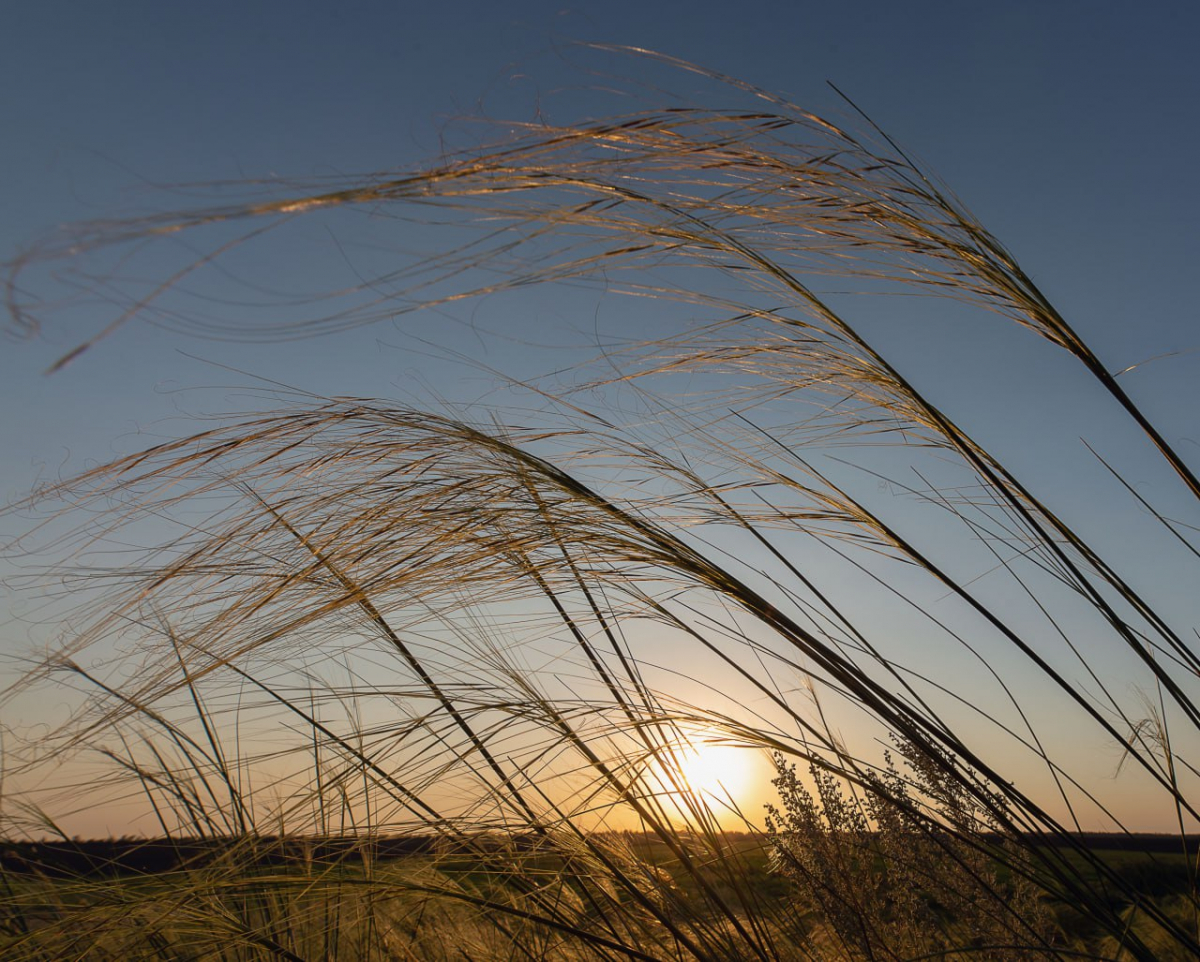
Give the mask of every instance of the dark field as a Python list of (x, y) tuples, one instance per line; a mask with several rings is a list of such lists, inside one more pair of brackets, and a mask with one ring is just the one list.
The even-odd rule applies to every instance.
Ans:
[[(112, 839), (25, 841), (0, 841), (0, 871), (10, 875), (38, 875), (50, 878), (93, 879), (156, 874), (207, 867), (245, 848), (245, 841), (218, 838), (189, 840), (159, 839)], [(328, 866), (386, 862), (416, 856), (456, 859), (456, 845), (436, 836), (397, 836), (360, 840), (349, 837), (305, 838), (262, 837), (255, 840), (258, 864), (265, 868), (314, 863)], [(1028, 836), (1032, 846), (1086, 851), (1133, 877), (1163, 877), (1162, 885), (1173, 880), (1186, 891), (1189, 866), (1200, 851), (1200, 835), (1179, 836), (1147, 833), (1076, 833), (1064, 838), (1040, 839)], [(744, 832), (724, 836), (732, 851), (766, 867), (766, 852), (762, 840)], [(670, 862), (670, 850), (652, 836), (626, 835), (649, 860), (664, 867)], [(494, 847), (501, 852), (536, 849), (536, 835), (494, 840)], [(471, 862), (490, 843), (485, 839), (461, 845)]]
[[(295, 838), (9, 841), (0, 848), (1, 906), (5, 958), (30, 960), (146, 958), (196, 959), (439, 958), (447, 932), (474, 925), (474, 908), (514, 907), (534, 890), (555, 890), (557, 902), (586, 899), (596, 883), (593, 865), (567, 865), (559, 854), (544, 854), (537, 835), (507, 837), (497, 834), (454, 843), (432, 836)], [(624, 873), (640, 872), (642, 891), (653, 894), (667, 914), (718, 927), (724, 911), (776, 927), (775, 935), (808, 933), (807, 949), (783, 952), (779, 957), (833, 958), (845, 955), (845, 946), (819, 946), (827, 936), (801, 891), (775, 867), (765, 838), (745, 833), (728, 833), (718, 838), (682, 838), (691, 864), (683, 865), (669, 846), (649, 834), (624, 833), (592, 840), (591, 849), (625, 852)], [(1174, 915), (1193, 897), (1194, 862), (1200, 838), (1163, 835), (1078, 834), (1044, 843), (1026, 838), (1029, 849), (1053, 848), (1098, 892), (1108, 892), (1111, 910), (1135, 923), (1146, 908)], [(1066, 900), (1041, 899), (1052, 923), (1054, 954), (1110, 957), (1112, 941)], [(214, 930), (221, 943), (207, 947), (185, 922), (164, 925), (162, 917), (200, 906), (210, 913), (217, 906), (225, 919)], [(543, 957), (573, 958), (575, 953), (552, 939), (535, 949)], [(588, 915), (604, 918), (606, 907), (579, 903), (574, 924), (582, 926)], [(627, 896), (612, 901), (629, 913), (638, 908)], [(1184, 958), (1167, 947), (1162, 958)], [(1013, 957), (1042, 957), (1030, 949)]]

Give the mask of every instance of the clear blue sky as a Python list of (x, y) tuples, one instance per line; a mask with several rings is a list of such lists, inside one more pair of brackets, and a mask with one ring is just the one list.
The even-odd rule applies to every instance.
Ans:
[[(1009, 248), (1113, 371), (1167, 352), (1182, 352), (1133, 374), (1127, 385), (1175, 437), (1197, 441), (1193, 385), (1200, 369), (1199, 330), (1191, 284), (1197, 245), (1200, 74), (1195, 55), (1200, 6), (1178, 3), (1009, 2), (982, 6), (937, 2), (708, 2), (511, 3), (307, 2), (177, 4), (131, 0), (106, 5), (45, 1), (4, 10), (5, 57), (0, 58), (0, 258), (8, 259), (61, 223), (189, 205), (186, 183), (283, 177), (302, 179), (410, 166), (437, 155), (441, 133), (464, 117), (529, 120), (544, 100), (566, 121), (581, 78), (570, 41), (594, 41), (651, 48), (747, 80), (821, 113), (844, 109), (825, 81), (835, 82), (887, 131), (932, 168)], [(489, 385), (452, 367), (435, 368), (389, 325), (338, 337), (277, 345), (186, 341), (131, 325), (55, 377), (40, 373), (78, 338), (52, 325), (36, 340), (2, 342), (0, 382), (6, 413), (0, 424), (0, 490), (16, 499), (35, 481), (71, 473), (178, 427), (177, 413), (245, 407), (250, 403), (222, 385), (250, 383), (180, 352), (324, 393), (419, 398), (431, 387), (450, 400), (473, 402)], [(26, 643), (26, 628), (9, 621), (0, 644), (9, 653)], [(477, 345), (465, 331), (442, 333), (442, 344), (470, 353)], [(500, 367), (522, 361), (500, 346), (486, 360)]]
[[(1162, 352), (1193, 347), (1194, 312), (1182, 282), (1193, 262), (1199, 187), (1191, 169), (1200, 135), (1192, 121), (1199, 82), (1190, 47), (1200, 15), (1186, 4), (1010, 3), (969, 9), (948, 4), (680, 3), (542, 4), (291, 3), (186, 5), (128, 2), (104, 7), (50, 2), (15, 6), (4, 14), (8, 48), (2, 62), (0, 256), (8, 258), (57, 225), (88, 218), (179, 206), (190, 198), (161, 191), (162, 185), (277, 176), (299, 178), (406, 166), (435, 155), (446, 124), (467, 114), (529, 120), (539, 97), (584, 80), (553, 52), (570, 40), (598, 40), (660, 50), (781, 92), (818, 111), (840, 109), (825, 81), (833, 81), (938, 173), (1012, 250), (1069, 318), (1080, 323), (1106, 361), (1118, 368)], [(132, 329), (63, 378), (36, 377), (71, 333), (50, 330), (46, 340), (4, 349), (4, 387), (23, 415), (4, 421), (5, 491), (21, 490), (32, 458), (57, 463), (65, 445), (76, 458), (103, 454), (108, 437), (165, 404), (155, 386), (208, 384), (214, 377), (175, 355), (176, 347), (226, 361), (228, 348), (151, 337)], [(322, 363), (303, 386), (336, 393), (341, 375), (361, 388), (364, 363), (372, 368), (372, 391), (384, 391), (403, 362), (385, 353), (376, 371), (356, 348), (345, 372), (329, 360), (329, 343), (309, 343), (279, 362), (279, 347), (237, 348), (233, 356), (256, 373), (296, 372), (314, 352)]]
[[(464, 114), (529, 119), (540, 96), (585, 80), (553, 51), (573, 39), (646, 46), (749, 80), (819, 111), (841, 109), (825, 82), (832, 80), (943, 178), (1011, 249), (1059, 307), (1090, 336), (1103, 359), (1116, 369), (1149, 356), (1194, 347), (1194, 308), (1181, 281), (1192, 269), (1200, 188), (1191, 168), (1200, 135), (1192, 122), (1200, 78), (1190, 51), (1200, 14), (1186, 4), (1011, 3), (969, 9), (948, 4), (676, 3), (546, 4), (286, 3), (185, 5), (129, 2), (108, 6), (46, 2), (7, 10), (0, 107), (5, 135), (0, 141), (0, 256), (10, 257), (54, 226), (83, 219), (186, 205), (190, 198), (161, 190), (164, 185), (278, 176), (299, 178), (407, 166), (437, 154), (440, 131)], [(22, 414), (4, 421), (5, 491), (20, 490), (34, 459), (57, 463), (65, 445), (75, 458), (102, 455), (111, 435), (167, 404), (154, 387), (209, 384), (214, 376), (175, 355), (178, 348), (270, 375), (304, 368), (306, 357), (320, 357), (320, 372), (305, 371), (303, 387), (336, 393), (371, 369), (372, 391), (385, 391), (403, 361), (384, 352), (377, 367), (355, 348), (342, 371), (327, 342), (281, 348), (187, 344), (130, 329), (61, 378), (36, 376), (73, 335), (52, 329), (45, 340), (4, 348), (4, 387)]]

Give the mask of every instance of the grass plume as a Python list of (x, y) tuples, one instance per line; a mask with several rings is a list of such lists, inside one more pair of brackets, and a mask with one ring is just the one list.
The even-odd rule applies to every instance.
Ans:
[[(88, 804), (138, 795), (166, 839), (220, 841), (218, 855), (182, 865), (168, 883), (144, 878), (81, 894), (25, 873), (6, 884), (8, 958), (394, 958), (662, 959), (1188, 957), (1199, 951), (1194, 865), (1177, 900), (1152, 899), (1076, 836), (1083, 823), (1125, 828), (1092, 771), (1062, 743), (1059, 726), (1110, 749), (1147, 799), (1177, 820), (1182, 848), (1196, 819), (1196, 633), (1107, 530), (970, 427), (852, 317), (853, 300), (821, 290), (832, 276), (875, 296), (950, 298), (978, 324), (1016, 324), (1079, 367), (1114, 419), (1128, 419), (1180, 491), (1159, 508), (1098, 454), (1096, 473), (1118, 481), (1146, 530), (1194, 565), (1196, 526), (1173, 516), (1200, 496), (1194, 472), (1008, 252), (952, 195), (871, 124), (836, 125), (751, 86), (709, 75), (726, 107), (653, 109), (598, 121), (514, 126), (507, 141), (411, 171), (131, 222), (82, 225), (15, 264), (8, 301), (18, 327), (43, 323), (26, 291), (44, 265), (75, 266), (81, 300), (112, 293), (90, 266), (188, 235), (205, 250), (125, 302), (54, 366), (57, 370), (122, 327), (144, 320), (189, 334), (257, 339), (318, 334), (536, 284), (603, 282), (606, 291), (687, 307), (687, 322), (612, 347), (566, 392), (541, 388), (536, 419), (418, 410), (375, 399), (309, 399), (224, 422), (105, 465), (38, 495), (38, 505), (62, 503), (27, 540), (57, 553), (68, 591), (99, 595), (25, 684), (76, 685), (86, 707), (29, 754), (28, 769), (91, 751), (106, 773), (88, 781)], [(473, 238), (406, 258), (306, 314), (231, 324), (185, 312), (187, 285), (296, 220), (368, 210), (429, 224), (432, 238)], [(679, 754), (703, 736), (777, 758), (782, 810), (767, 833), (759, 816), (687, 784)], [(177, 533), (98, 571), (72, 562), (106, 545), (135, 543), (149, 520)], [(590, 408), (587, 391), (636, 391), (643, 417)], [(381, 860), (378, 847), (398, 832), (428, 840), (418, 858)], [(315, 857), (294, 838), (361, 840)], [(685, 410), (670, 401), (683, 376), (693, 385)], [(884, 752), (893, 737), (906, 769)]]

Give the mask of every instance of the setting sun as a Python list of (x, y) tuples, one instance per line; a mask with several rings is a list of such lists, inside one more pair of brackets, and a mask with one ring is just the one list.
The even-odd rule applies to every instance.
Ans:
[(697, 792), (722, 796), (729, 795), (736, 797), (745, 787), (748, 764), (745, 749), (716, 744), (703, 744), (682, 754), (679, 760), (682, 773), (691, 788)]
[(676, 773), (676, 778), (664, 778), (670, 792), (686, 788), (710, 803), (732, 802), (741, 808), (745, 794), (750, 790), (756, 767), (756, 754), (748, 749), (720, 742), (697, 740), (679, 749), (671, 757), (663, 759), (662, 766)]

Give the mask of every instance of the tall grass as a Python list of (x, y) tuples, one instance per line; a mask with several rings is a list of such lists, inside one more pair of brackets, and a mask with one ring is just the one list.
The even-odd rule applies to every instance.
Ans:
[[(15, 875), (9, 882), (6, 955), (15, 958), (624, 958), (657, 959), (1188, 957), (1197, 952), (1195, 875), (1174, 904), (1151, 899), (1073, 834), (1081, 827), (1122, 830), (1122, 817), (1075, 740), (1108, 750), (1152, 810), (1172, 818), (1181, 838), (1194, 823), (1197, 649), (1173, 587), (1142, 578), (1140, 549), (1124, 549), (1107, 511), (1060, 491), (1020, 457), (991, 451), (985, 421), (932, 400), (947, 395), (876, 314), (830, 286), (936, 307), (947, 297), (977, 325), (1020, 325), (1076, 368), (1061, 378), (1137, 431), (1179, 490), (1157, 505), (1098, 453), (1092, 464), (1128, 500), (1142, 537), (1194, 565), (1197, 480), (1190, 466), (1008, 252), (952, 195), (865, 120), (857, 133), (741, 83), (710, 76), (722, 108), (674, 107), (570, 124), (516, 126), (503, 144), (441, 159), (430, 168), (129, 222), (80, 226), (15, 265), (9, 304), (18, 326), (42, 322), (26, 291), (44, 266), (76, 268), (85, 307), (97, 264), (126, 263), (186, 235), (188, 258), (81, 337), (57, 369), (124, 325), (146, 320), (191, 334), (257, 338), (315, 334), (542, 283), (592, 283), (661, 309), (651, 335), (609, 345), (568, 389), (535, 388), (536, 413), (421, 411), (380, 400), (279, 395), (280, 408), (212, 424), (39, 493), (38, 506), (61, 504), (27, 540), (59, 552), (55, 572), (80, 608), (58, 650), (23, 682), (76, 686), (86, 703), (72, 723), (39, 742), (29, 768), (70, 755), (87, 805), (138, 798), (163, 837), (222, 839), (220, 852), (162, 881), (129, 878), (105, 888)], [(181, 311), (180, 290), (289, 223), (361, 210), (425, 225), (446, 251), (401, 257), (330, 309), (228, 325)], [(676, 760), (691, 740), (719, 740), (775, 757), (781, 796), (768, 833), (759, 812), (689, 787)], [(400, 832), (434, 840), (421, 856), (383, 860), (374, 846)], [(360, 840), (315, 858), (295, 836)], [(14, 832), (51, 802), (6, 813)], [(128, 547), (170, 525), (177, 534), (147, 550)], [(100, 570), (75, 560), (119, 550)]]

